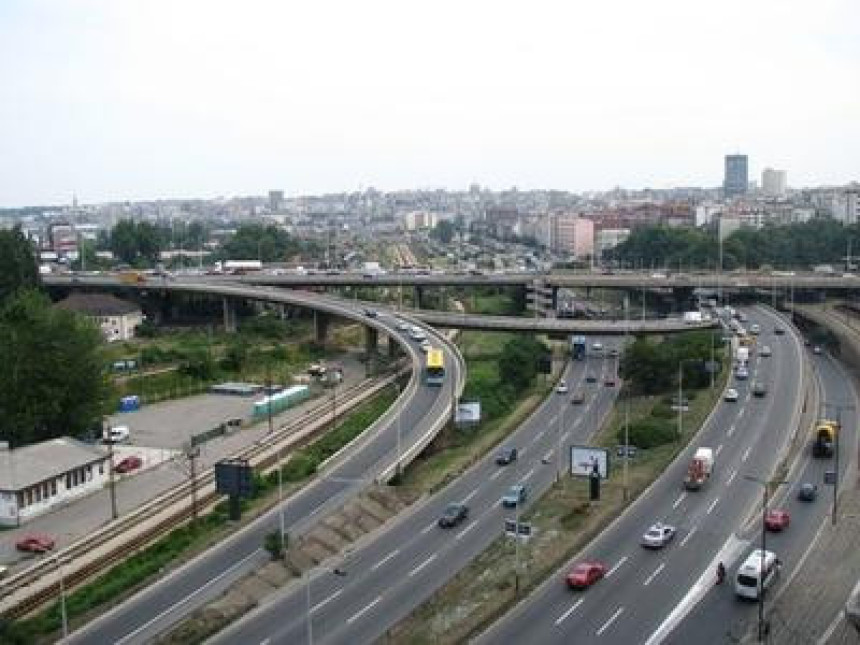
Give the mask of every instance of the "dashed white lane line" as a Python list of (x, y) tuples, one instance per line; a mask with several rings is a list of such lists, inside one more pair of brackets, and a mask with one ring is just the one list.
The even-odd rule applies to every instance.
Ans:
[(734, 425), (733, 423), (729, 428), (727, 434), (728, 437), (730, 437), (734, 434), (736, 427), (735, 423)]
[(606, 575), (606, 578), (610, 576), (620, 567), (628, 560), (629, 556), (625, 556), (620, 560), (618, 562), (614, 567), (612, 567)]
[(686, 544), (696, 532), (697, 531), (697, 527), (693, 527), (687, 534), (684, 538), (680, 543), (681, 548), (682, 547), (686, 545)]
[(391, 552), (371, 567), (371, 570), (375, 570), (379, 568), (398, 554), (399, 554), (399, 549), (395, 549), (395, 550)]
[(346, 623), (350, 624), (357, 620), (371, 609), (382, 600), (382, 596), (380, 595), (363, 608), (347, 619)]
[(533, 444), (541, 438), (542, 438), (546, 431), (546, 429), (544, 429), (535, 434), (534, 438), (531, 443)]
[(556, 414), (549, 419), (549, 424), (551, 425), (556, 423), (558, 417)]
[(422, 535), (426, 534), (432, 530), (437, 527), (437, 522), (434, 521), (434, 522), (429, 525), (423, 529), (422, 529), (421, 533)]
[(330, 602), (332, 601), (342, 594), (344, 590), (340, 588), (324, 600), (319, 603), (311, 608), (311, 613), (315, 613)]
[(523, 480), (524, 481), (528, 480), (534, 473), (535, 472), (535, 468), (534, 467), (531, 469), (524, 475)]
[(710, 514), (712, 512), (719, 501), (719, 498), (715, 498), (712, 502), (708, 507), (706, 514)]
[(570, 431), (566, 431), (562, 436), (563, 440), (567, 440), (570, 436)]
[(737, 468), (730, 473), (730, 474), (726, 481), (726, 485), (729, 486), (737, 475)]
[(437, 558), (437, 554), (432, 554), (434, 555), (429, 556), (426, 560), (416, 567), (411, 571), (410, 570), (409, 576), (411, 577), (417, 574)]
[(680, 494), (680, 495), (675, 501), (673, 504), (673, 509), (676, 509), (681, 503), (685, 498), (687, 495), (686, 491)]
[(493, 481), (499, 477), (502, 473), (502, 470), (497, 470), (490, 476), (490, 480)]
[(665, 567), (665, 563), (661, 563), (653, 573), (644, 581), (643, 586), (648, 586), (653, 580)]
[(478, 522), (479, 521), (475, 520), (456, 535), (455, 539), (459, 540), (467, 533), (477, 526)]
[(464, 503), (470, 501), (479, 491), (479, 487), (477, 487), (469, 493), (463, 500)]
[(717, 456), (719, 455), (723, 448), (723, 444), (721, 444), (716, 448), (715, 453)]
[(742, 456), (742, 461), (746, 461), (748, 458), (750, 454), (752, 446), (749, 446), (745, 451)]
[(568, 609), (555, 621), (555, 625), (558, 626), (565, 620), (584, 602), (584, 598), (581, 598)]
[(597, 630), (596, 635), (599, 636), (611, 626), (624, 611), (624, 607), (619, 607), (613, 615)]

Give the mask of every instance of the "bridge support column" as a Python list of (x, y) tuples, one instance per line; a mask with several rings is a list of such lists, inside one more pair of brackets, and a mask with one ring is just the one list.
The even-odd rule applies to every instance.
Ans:
[(378, 357), (378, 332), (375, 328), (369, 327), (365, 327), (365, 343), (366, 365), (366, 373), (368, 376), (375, 373), (376, 362)]
[(387, 344), (388, 344), (387, 351), (389, 358), (395, 358), (400, 351), (400, 347), (393, 336), (388, 336)]
[(314, 322), (315, 340), (318, 344), (325, 345), (327, 338), (328, 329), (330, 320), (330, 316), (324, 312), (318, 311), (314, 311)]
[(224, 327), (225, 333), (235, 333), (237, 329), (237, 317), (234, 300), (224, 297), (222, 300)]
[(414, 286), (414, 301), (416, 309), (422, 309), (424, 305), (424, 288), (420, 286)]

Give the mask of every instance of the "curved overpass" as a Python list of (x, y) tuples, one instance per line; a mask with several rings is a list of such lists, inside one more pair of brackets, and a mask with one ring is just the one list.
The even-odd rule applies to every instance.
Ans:
[(360, 304), (309, 293), (224, 283), (171, 282), (157, 285), (146, 284), (130, 285), (106, 278), (76, 280), (54, 278), (45, 281), (48, 286), (82, 286), (107, 289), (119, 288), (158, 289), (251, 299), (302, 306), (354, 320), (391, 336), (413, 360), (413, 369), (411, 381), (393, 407), (354, 444), (328, 464), (309, 485), (221, 543), (70, 636), (69, 643), (132, 643), (147, 642), (189, 612), (222, 592), (243, 575), (266, 561), (269, 556), (261, 547), (265, 535), (278, 527), (282, 513), (287, 531), (293, 536), (306, 532), (319, 516), (340, 506), (374, 479), (383, 480), (392, 476), (399, 458), (405, 462), (417, 455), (446, 422), (464, 385), (465, 367), (458, 349), (431, 328), (425, 331), (444, 352), (448, 375), (442, 388), (422, 385), (420, 375), (421, 355), (414, 344), (396, 329), (394, 319), (387, 316), (371, 318), (364, 315)]

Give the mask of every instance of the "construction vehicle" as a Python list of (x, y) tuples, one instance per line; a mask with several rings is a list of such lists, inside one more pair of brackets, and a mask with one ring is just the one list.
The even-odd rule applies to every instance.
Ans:
[(814, 433), (812, 448), (812, 453), (813, 457), (832, 457), (834, 453), (834, 447), (839, 429), (839, 423), (831, 420), (821, 420), (816, 426)]
[(708, 447), (700, 447), (697, 450), (689, 466), (684, 482), (685, 488), (689, 490), (698, 490), (709, 478), (713, 470), (714, 462), (714, 453), (712, 449)]

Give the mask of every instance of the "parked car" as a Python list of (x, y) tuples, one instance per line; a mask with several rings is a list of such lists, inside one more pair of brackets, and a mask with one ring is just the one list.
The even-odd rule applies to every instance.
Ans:
[(801, 501), (814, 501), (817, 496), (817, 485), (807, 482), (805, 482), (799, 487), (797, 497)]
[(642, 537), (640, 542), (643, 547), (659, 549), (669, 543), (674, 537), (676, 533), (675, 527), (658, 522), (651, 526)]
[(725, 391), (724, 398), (725, 402), (737, 402), (739, 399), (739, 394), (737, 390), (733, 388), (729, 388)]
[(130, 435), (129, 427), (124, 425), (119, 425), (115, 426), (111, 426), (104, 431), (103, 438), (103, 442), (107, 444), (110, 443), (119, 443), (128, 439)]
[(143, 465), (143, 461), (140, 457), (132, 455), (124, 458), (115, 465), (114, 472), (122, 474), (127, 473), (137, 469)]
[(438, 526), (442, 528), (451, 528), (459, 524), (468, 517), (468, 508), (465, 504), (459, 503), (451, 503), (446, 507), (438, 521)]
[(43, 553), (54, 549), (55, 545), (54, 539), (47, 535), (43, 534), (28, 534), (21, 538), (16, 543), (16, 550), (35, 553)]
[(511, 485), (506, 494), (501, 499), (502, 506), (507, 507), (515, 507), (525, 502), (527, 495), (526, 487), (521, 484)]
[(566, 576), (566, 582), (569, 587), (575, 589), (585, 589), (598, 581), (606, 575), (607, 568), (603, 563), (594, 561), (577, 563), (569, 572)]
[(496, 464), (501, 465), (507, 465), (517, 460), (518, 454), (518, 450), (514, 447), (505, 447), (500, 450), (497, 455), (496, 460)]
[(781, 531), (789, 526), (790, 522), (790, 517), (788, 512), (780, 509), (775, 509), (767, 512), (764, 522), (767, 530), (774, 531)]

